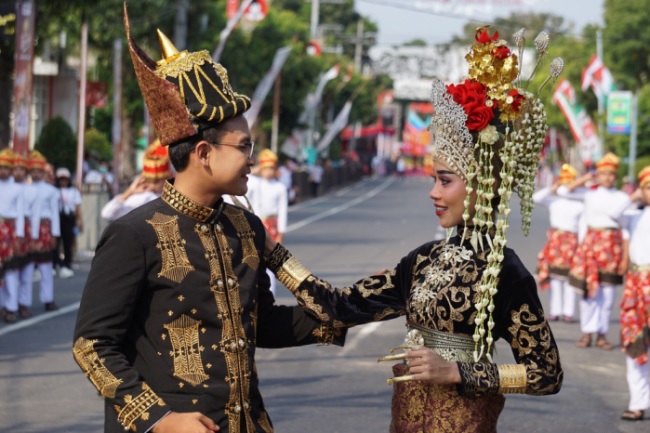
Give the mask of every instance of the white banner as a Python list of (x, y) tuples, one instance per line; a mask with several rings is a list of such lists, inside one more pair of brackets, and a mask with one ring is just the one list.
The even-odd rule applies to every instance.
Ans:
[(337, 134), (341, 131), (347, 126), (350, 112), (352, 106), (352, 102), (348, 101), (344, 106), (335, 119), (330, 125), (329, 128), (323, 137), (319, 142), (317, 146), (317, 151), (319, 154), (328, 148), (330, 144)]
[(250, 129), (258, 117), (262, 105), (276, 78), (280, 72), (291, 51), (290, 45), (277, 50), (271, 67), (269, 70), (258, 84), (252, 98), (250, 109), (243, 114), (248, 123)]

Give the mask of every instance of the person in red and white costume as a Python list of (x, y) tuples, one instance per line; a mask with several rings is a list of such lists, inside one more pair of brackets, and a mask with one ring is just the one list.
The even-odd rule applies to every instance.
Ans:
[(15, 249), (15, 260), (19, 274), (18, 305), (18, 313), (20, 317), (27, 318), (31, 316), (28, 306), (32, 305), (33, 280), (34, 266), (32, 250), (31, 223), (32, 214), (36, 198), (36, 188), (28, 180), (28, 168), (29, 162), (26, 156), (16, 153), (14, 161), (13, 176), (14, 182), (20, 186), (23, 197), (24, 213), (25, 234), (24, 238), (16, 238)]
[[(287, 225), (288, 203), (288, 195), (285, 186), (277, 179), (278, 163), (278, 156), (269, 149), (263, 149), (259, 154), (257, 172), (259, 176), (253, 176), (249, 177), (247, 196), (253, 211), (262, 221), (271, 237), (281, 244)], [(275, 276), (271, 271), (267, 269), (271, 282), (271, 291), (275, 296), (277, 283)]]
[(101, 216), (109, 221), (113, 221), (125, 215), (134, 209), (159, 197), (160, 197), (166, 180), (171, 177), (171, 167), (167, 147), (162, 146), (159, 140), (157, 139), (148, 146), (143, 157), (143, 170), (123, 193), (115, 196), (102, 208)]
[(2, 305), (2, 318), (7, 323), (17, 322), (19, 279), (19, 272), (15, 258), (15, 252), (16, 238), (24, 238), (24, 209), (22, 188), (14, 182), (11, 176), (13, 171), (15, 155), (11, 149), (5, 148), (0, 151), (0, 197), (3, 197), (0, 201), (0, 278), (3, 282), (0, 292), (0, 301)]
[(648, 359), (648, 352), (650, 348), (650, 283), (650, 250), (647, 246), (650, 236), (650, 166), (646, 166), (639, 174), (639, 189), (633, 194), (633, 198), (641, 201), (643, 208), (636, 207), (626, 212), (628, 229), (630, 233), (629, 251), (630, 265), (625, 277), (625, 283), (621, 307), (620, 322), (623, 351), (626, 353), (627, 379), (630, 395), (628, 409), (620, 416), (624, 420), (634, 421), (643, 419), (645, 410), (650, 409), (650, 373)]
[(60, 309), (54, 301), (53, 251), (60, 236), (60, 217), (59, 213), (60, 203), (60, 195), (58, 189), (51, 184), (45, 181), (46, 177), (47, 161), (39, 151), (32, 151), (29, 156), (28, 166), (33, 185), (36, 190), (36, 196), (32, 212), (31, 223), (32, 251), (36, 268), (40, 274), (40, 300), (43, 304), (46, 311), (54, 311)]
[[(580, 302), (580, 322), (582, 335), (576, 344), (579, 347), (589, 347), (592, 343), (592, 334), (596, 334), (595, 345), (603, 350), (612, 350), (613, 346), (606, 337), (609, 327), (616, 286), (621, 285), (629, 262), (627, 245), (630, 234), (625, 226), (624, 213), (631, 204), (629, 195), (615, 188), (620, 159), (612, 153), (607, 153), (596, 165), (595, 185), (584, 193), (584, 221), (587, 228), (585, 236), (576, 250), (569, 273), (570, 284), (578, 289), (584, 295)], [(593, 179), (593, 174), (588, 174), (567, 185), (567, 190), (571, 191)]]
[[(569, 285), (568, 276), (572, 258), (578, 245), (578, 236), (580, 219), (584, 208), (582, 201), (570, 198), (573, 193), (565, 192), (567, 184), (576, 180), (577, 170), (567, 163), (562, 165), (558, 178), (551, 186), (540, 189), (533, 194), (533, 202), (547, 207), (549, 211), (550, 227), (547, 234), (547, 242), (538, 255), (538, 283), (541, 289), (550, 289), (550, 310), (547, 319), (551, 321), (562, 319), (571, 324), (574, 320), (576, 297), (574, 288)], [(564, 195), (557, 195), (558, 190)]]

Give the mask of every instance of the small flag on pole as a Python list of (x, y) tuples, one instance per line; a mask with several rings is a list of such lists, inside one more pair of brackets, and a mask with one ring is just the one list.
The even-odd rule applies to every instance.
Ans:
[(604, 102), (607, 96), (610, 92), (618, 90), (614, 82), (613, 76), (607, 67), (603, 63), (601, 59), (597, 55), (593, 55), (589, 63), (582, 73), (582, 90), (587, 90), (590, 86), (599, 100), (600, 101)]

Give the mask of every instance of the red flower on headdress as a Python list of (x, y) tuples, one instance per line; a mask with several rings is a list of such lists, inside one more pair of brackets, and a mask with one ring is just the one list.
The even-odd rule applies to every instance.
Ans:
[(485, 44), (489, 43), (492, 41), (497, 41), (499, 36), (498, 32), (495, 32), (493, 36), (490, 36), (488, 27), (484, 27), (477, 30), (475, 34), (475, 39), (478, 43)]
[(507, 46), (503, 45), (496, 47), (493, 51), (493, 56), (497, 58), (502, 60), (507, 58), (511, 53), (510, 49)]
[(474, 80), (468, 80), (457, 85), (451, 84), (447, 86), (448, 93), (453, 97), (454, 101), (463, 107), (468, 119), (466, 123), (467, 128), (471, 131), (481, 131), (491, 122), (494, 117), (494, 111), (495, 105), (487, 106), (487, 88), (479, 82)]
[(511, 105), (514, 112), (520, 111), (519, 110), (521, 105), (526, 98), (525, 97), (525, 96), (519, 93), (518, 89), (513, 89), (509, 91), (508, 96), (513, 98), (511, 103), (509, 104)]

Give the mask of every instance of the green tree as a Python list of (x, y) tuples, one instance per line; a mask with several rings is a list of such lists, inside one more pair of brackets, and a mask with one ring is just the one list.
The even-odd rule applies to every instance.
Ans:
[(105, 134), (96, 129), (92, 128), (85, 131), (85, 150), (92, 154), (99, 160), (111, 161), (112, 157), (112, 146)]
[(76, 138), (74, 133), (68, 123), (61, 117), (54, 117), (45, 124), (35, 145), (35, 149), (41, 152), (50, 163), (57, 167), (64, 167), (71, 169), (75, 167), (77, 150)]

